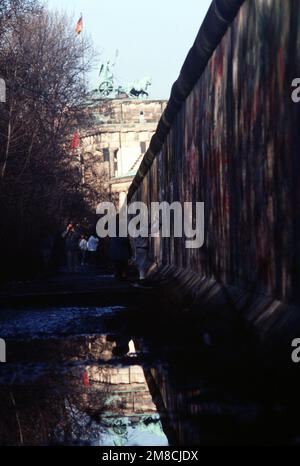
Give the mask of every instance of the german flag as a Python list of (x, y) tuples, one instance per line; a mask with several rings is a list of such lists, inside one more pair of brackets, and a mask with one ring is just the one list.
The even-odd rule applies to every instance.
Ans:
[(78, 35), (82, 32), (83, 26), (83, 20), (82, 13), (76, 25), (76, 29), (75, 30), (77, 35)]

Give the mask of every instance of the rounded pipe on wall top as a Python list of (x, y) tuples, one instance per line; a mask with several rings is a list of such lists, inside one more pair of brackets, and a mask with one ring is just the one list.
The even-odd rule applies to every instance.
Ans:
[(181, 70), (178, 78), (172, 86), (170, 98), (162, 116), (158, 124), (156, 132), (150, 141), (150, 146), (143, 159), (136, 175), (128, 191), (128, 203), (135, 192), (153, 163), (154, 159), (160, 151), (170, 130), (171, 126), (183, 104), (186, 99), (191, 92), (207, 66), (209, 60), (224, 36), (228, 28), (234, 19), (245, 0), (214, 0), (210, 6), (192, 47), (189, 51)]

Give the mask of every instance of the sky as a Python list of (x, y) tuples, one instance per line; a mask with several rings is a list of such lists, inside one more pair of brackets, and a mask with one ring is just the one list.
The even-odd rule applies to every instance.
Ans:
[(84, 24), (84, 34), (90, 36), (99, 55), (99, 65), (90, 76), (90, 84), (96, 84), (101, 63), (109, 60), (114, 61), (116, 50), (118, 50), (118, 56), (115, 69), (116, 87), (148, 76), (152, 77), (152, 85), (149, 89), (150, 99), (165, 99), (169, 98), (171, 87), (178, 76), (182, 65), (187, 54), (193, 43), (212, 0), (105, 0), (48, 0), (49, 9), (61, 10), (73, 16), (74, 29), (82, 11)]

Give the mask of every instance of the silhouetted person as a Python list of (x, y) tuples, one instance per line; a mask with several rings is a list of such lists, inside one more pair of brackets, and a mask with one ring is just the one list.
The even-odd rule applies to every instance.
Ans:
[(43, 268), (45, 272), (49, 271), (51, 263), (53, 257), (54, 247), (54, 236), (50, 233), (46, 235), (43, 237), (41, 246), (42, 252), (42, 254)]
[(110, 256), (112, 261), (113, 261), (115, 273), (115, 278), (118, 280), (127, 279), (128, 262), (132, 256), (132, 252), (130, 242), (127, 237), (118, 237), (118, 236), (110, 239)]
[(66, 230), (62, 235), (65, 240), (65, 247), (67, 258), (67, 263), (69, 272), (76, 272), (78, 269), (78, 261), (79, 245), (79, 241), (80, 237), (79, 233), (72, 223), (67, 226)]

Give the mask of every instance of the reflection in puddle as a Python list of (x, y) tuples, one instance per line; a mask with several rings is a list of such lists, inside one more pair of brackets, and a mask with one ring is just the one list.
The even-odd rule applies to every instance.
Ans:
[(231, 444), (270, 444), (298, 442), (299, 434), (298, 382), (291, 394), (292, 384), (284, 385), (255, 366), (245, 365), (243, 360), (237, 365), (226, 364), (218, 352), (206, 345), (201, 346), (199, 338), (193, 340), (188, 329), (174, 321), (174, 325), (159, 326), (159, 318), (153, 319), (153, 313), (132, 312), (119, 306), (108, 308), (90, 307), (5, 311), (0, 313), (1, 336), (7, 340), (7, 363), (0, 365), (0, 445), (151, 445), (158, 446), (170, 444), (183, 446)]
[(163, 432), (161, 422), (155, 406), (153, 402), (145, 379), (144, 372), (141, 366), (130, 366), (125, 368), (106, 368), (102, 372), (96, 367), (89, 368), (89, 372), (91, 377), (91, 383), (108, 388), (109, 392), (105, 402), (105, 406), (107, 410), (102, 417), (102, 432), (103, 436), (99, 439), (101, 445), (168, 445), (167, 440)]
[[(167, 445), (168, 441), (163, 431), (159, 415), (153, 402), (146, 382), (143, 367), (139, 365), (133, 365), (136, 359), (134, 343), (126, 336), (119, 336), (106, 334), (83, 336), (86, 331), (92, 328), (94, 332), (105, 327), (105, 317), (112, 313), (95, 308), (94, 313), (85, 314), (85, 310), (69, 309), (61, 314), (62, 318), (57, 321), (57, 314), (61, 310), (42, 311), (35, 316), (33, 312), (17, 316), (20, 312), (13, 312), (1, 328), (8, 338), (8, 364), (0, 365), (0, 445), (49, 445), (53, 444), (74, 445)], [(101, 326), (97, 325), (99, 316), (102, 317)], [(111, 312), (119, 312), (121, 308), (114, 308)], [(66, 338), (61, 337), (68, 329), (68, 334)]]

